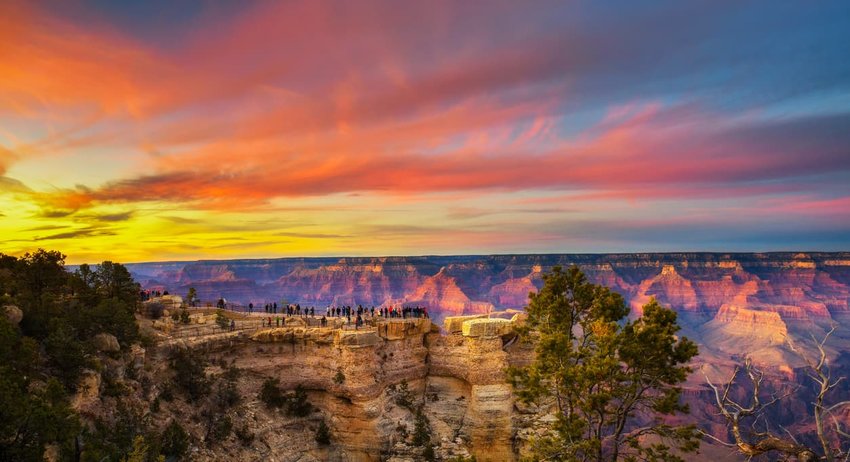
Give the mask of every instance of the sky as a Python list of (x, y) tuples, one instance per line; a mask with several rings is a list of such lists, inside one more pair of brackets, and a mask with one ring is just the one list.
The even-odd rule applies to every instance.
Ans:
[(850, 1), (533, 1), (161, 1), (96, 1), (0, 2), (0, 253), (18, 255), (40, 248), (63, 250), (71, 263), (113, 260), (122, 262), (300, 256), (693, 251), (850, 250)]

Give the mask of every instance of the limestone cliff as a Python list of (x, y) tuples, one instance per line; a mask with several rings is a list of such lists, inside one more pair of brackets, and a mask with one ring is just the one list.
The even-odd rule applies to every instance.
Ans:
[[(414, 428), (414, 410), (421, 402), (424, 415), (428, 418), (437, 454), (443, 458), (476, 456), (479, 461), (516, 461), (516, 419), (510, 385), (506, 383), (503, 373), (506, 366), (529, 355), (506, 345), (513, 336), (513, 324), (508, 320), (471, 317), (448, 320), (453, 332), (443, 334), (427, 319), (388, 320), (357, 330), (328, 327), (287, 326), (187, 339), (186, 345), (201, 352), (215, 364), (232, 363), (242, 371), (240, 390), (246, 398), (245, 409), (233, 412), (242, 415), (256, 434), (255, 442), (248, 448), (233, 443), (213, 449), (201, 449), (194, 455), (197, 460), (256, 460), (261, 453), (268, 460), (337, 460), (342, 461), (421, 460), (421, 451), (400, 428), (411, 434)], [(285, 391), (303, 387), (318, 411), (307, 418), (294, 420), (265, 409), (256, 399), (261, 383), (265, 378), (277, 378)], [(330, 447), (319, 447), (312, 438), (317, 424), (322, 419), (329, 425), (333, 438)], [(410, 405), (405, 405), (399, 397), (399, 393), (409, 393)]]

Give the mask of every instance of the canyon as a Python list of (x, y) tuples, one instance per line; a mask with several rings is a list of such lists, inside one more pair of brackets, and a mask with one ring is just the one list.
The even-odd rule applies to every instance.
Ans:
[(729, 360), (744, 350), (757, 361), (788, 368), (801, 365), (784, 349), (785, 339), (821, 336), (832, 323), (840, 326), (833, 343), (846, 346), (850, 340), (850, 252), (741, 253), (585, 254), (323, 258), (297, 258), (147, 263), (128, 264), (131, 273), (144, 287), (183, 295), (193, 286), (202, 300), (212, 304), (221, 297), (234, 304), (262, 306), (268, 303), (294, 303), (316, 307), (320, 313), (326, 306), (361, 305), (367, 306), (416, 305), (425, 306), (438, 326), (445, 316), (473, 315), (508, 309), (523, 309), (530, 293), (543, 285), (542, 275), (556, 265), (578, 265), (592, 282), (604, 285), (623, 295), (636, 317), (651, 296), (679, 313), (685, 334), (701, 343), (704, 358)]
[[(746, 356), (767, 373), (766, 389), (785, 390), (800, 386), (799, 395), (773, 410), (770, 418), (792, 431), (810, 432), (806, 405), (811, 389), (801, 357), (788, 347), (792, 341), (802, 353), (813, 353), (813, 338), (820, 338), (834, 325), (836, 329), (826, 346), (835, 373), (850, 374), (850, 253), (800, 253), (726, 254), (703, 253), (588, 255), (523, 255), (283, 259), (151, 263), (128, 264), (129, 269), (144, 288), (184, 295), (193, 286), (205, 303), (222, 297), (236, 304), (297, 303), (322, 309), (329, 305), (426, 305), (435, 324), (425, 320), (392, 321), (377, 329), (358, 332), (313, 328), (308, 323), (238, 335), (226, 340), (203, 343), (209, 357), (238, 364), (247, 378), (242, 382), (248, 394), (256, 395), (261, 378), (276, 377), (287, 390), (303, 385), (338, 439), (330, 448), (319, 448), (311, 439), (312, 431), (293, 437), (287, 429), (298, 424), (254, 412), (267, 421), (255, 431), (263, 436), (266, 454), (299, 455), (300, 460), (418, 460), (417, 452), (397, 436), (399, 425), (413, 428), (413, 413), (395, 404), (394, 391), (402, 382), (425, 403), (424, 410), (436, 439), (438, 454), (446, 458), (473, 455), (480, 460), (517, 460), (526, 443), (550, 416), (539, 409), (526, 409), (515, 402), (503, 375), (504, 366), (521, 364), (530, 358), (530, 349), (511, 342), (510, 326), (519, 320), (529, 293), (542, 286), (544, 273), (556, 265), (578, 265), (592, 282), (605, 285), (622, 294), (635, 317), (652, 297), (678, 312), (683, 334), (699, 343), (700, 351), (683, 393), (692, 413), (682, 421), (695, 423), (717, 435), (725, 435), (725, 425), (717, 418), (705, 380), (723, 381)], [(738, 460), (728, 449), (707, 444), (698, 459)], [(203, 453), (200, 458), (254, 457), (247, 453)], [(835, 399), (848, 399), (850, 389), (845, 383), (835, 391)], [(346, 377), (343, 383), (333, 381), (338, 371)]]

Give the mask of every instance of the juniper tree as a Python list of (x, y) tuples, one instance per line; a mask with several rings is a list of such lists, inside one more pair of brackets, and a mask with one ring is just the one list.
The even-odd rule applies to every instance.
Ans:
[(526, 367), (509, 368), (508, 375), (518, 399), (523, 402), (551, 403), (555, 407), (557, 419), (546, 434), (533, 442), (531, 452), (532, 460), (577, 460), (581, 461), (642, 460), (682, 461), (672, 450), (690, 452), (698, 450), (697, 432), (691, 426), (677, 427), (665, 424), (661, 418), (666, 415), (688, 412), (687, 406), (680, 403), (681, 385), (690, 373), (689, 362), (698, 353), (696, 343), (678, 335), (677, 313), (660, 305), (653, 299), (643, 307), (643, 315), (635, 320), (628, 320), (629, 309), (620, 295), (607, 288), (590, 283), (578, 268), (574, 266), (565, 271), (558, 266), (544, 276), (544, 284), (539, 292), (530, 294), (527, 323), (520, 329), (520, 336), (526, 340), (536, 339), (535, 360)]

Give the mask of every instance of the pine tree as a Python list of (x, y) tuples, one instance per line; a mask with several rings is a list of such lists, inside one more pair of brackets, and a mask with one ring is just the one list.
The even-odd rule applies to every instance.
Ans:
[[(601, 461), (643, 459), (662, 461), (683, 460), (671, 452), (671, 446), (684, 452), (698, 450), (697, 432), (693, 427), (675, 427), (661, 423), (659, 416), (688, 412), (687, 406), (680, 404), (681, 385), (691, 370), (686, 364), (698, 353), (696, 343), (676, 336), (679, 329), (676, 313), (659, 305), (654, 299), (643, 307), (643, 316), (633, 321), (626, 321), (629, 310), (621, 296), (604, 287), (589, 283), (579, 269), (573, 265), (567, 272), (558, 266), (544, 276), (544, 285), (538, 293), (531, 294), (527, 322), (519, 334), (526, 340), (536, 339), (536, 354), (533, 363), (526, 367), (509, 368), (508, 374), (518, 398), (524, 402), (551, 402), (557, 409), (557, 419), (548, 435), (535, 441), (532, 448), (534, 460), (588, 460)], [(644, 437), (655, 435), (650, 445)]]

